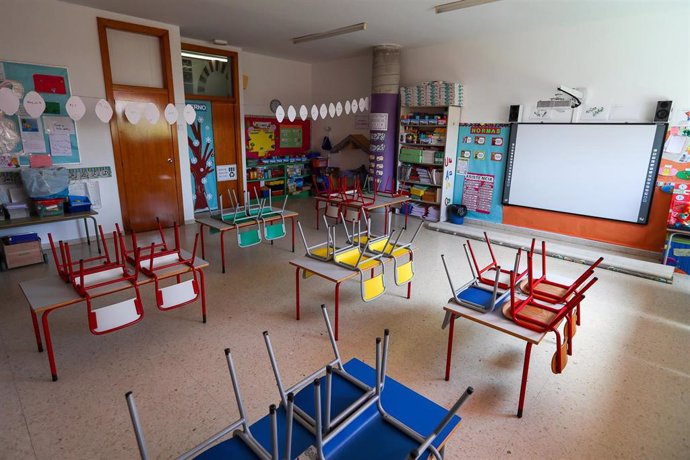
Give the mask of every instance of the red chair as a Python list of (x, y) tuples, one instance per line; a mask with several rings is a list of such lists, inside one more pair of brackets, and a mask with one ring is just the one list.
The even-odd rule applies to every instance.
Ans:
[[(71, 269), (67, 261), (66, 251), (65, 247), (66, 243), (60, 240), (56, 246), (51, 233), (48, 233), (48, 237), (54, 262), (58, 275), (67, 283), (71, 282), (70, 273), (79, 263), (83, 263), (86, 269), (100, 269), (104, 265), (120, 265), (120, 255), (117, 243), (115, 245), (115, 260), (111, 259), (104, 233), (102, 228), (99, 224), (98, 229), (99, 233), (96, 237), (101, 239), (101, 245), (104, 251), (104, 255), (84, 259), (72, 263)], [(113, 241), (118, 241), (115, 237), (115, 233), (113, 233)]]
[(498, 263), (494, 254), (490, 241), (486, 232), (484, 232), (484, 238), (491, 258), (491, 262), (482, 268), (480, 268), (473, 249), (469, 240), (466, 240), (467, 245), (478, 280), (485, 285), (493, 286), (497, 281), (499, 289), (508, 290), (513, 283), (510, 279), (510, 273), (516, 273), (516, 280), (513, 282), (518, 282), (527, 274), (528, 268), (519, 273), (519, 267), (521, 259), (522, 249), (518, 249), (516, 256), (515, 264), (513, 270), (502, 269)]

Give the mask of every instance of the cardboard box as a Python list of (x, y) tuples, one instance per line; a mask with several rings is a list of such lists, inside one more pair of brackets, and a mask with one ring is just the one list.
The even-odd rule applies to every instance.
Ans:
[(10, 245), (5, 245), (4, 243), (0, 243), (0, 245), (7, 268), (15, 268), (32, 264), (43, 263), (44, 259), (40, 241), (30, 241), (32, 242), (21, 243)]

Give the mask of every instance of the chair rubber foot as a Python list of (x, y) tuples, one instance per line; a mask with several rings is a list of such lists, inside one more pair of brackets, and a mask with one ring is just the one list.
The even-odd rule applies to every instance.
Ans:
[(207, 323), (207, 318), (205, 314), (202, 316), (202, 320), (204, 324)]
[(44, 351), (42, 345), (40, 346), (38, 346), (38, 352), (40, 353)]
[(226, 270), (225, 272), (225, 267), (222, 268), (222, 273), (225, 274)]
[(517, 413), (517, 417), (520, 418), (522, 418), (523, 413), (522, 409), (519, 409)]
[(52, 376), (52, 381), (54, 382), (58, 380), (58, 376), (54, 374)]

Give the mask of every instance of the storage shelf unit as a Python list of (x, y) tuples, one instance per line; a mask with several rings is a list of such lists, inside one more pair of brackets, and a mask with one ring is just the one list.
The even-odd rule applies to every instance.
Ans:
[[(454, 170), (461, 107), (455, 106), (448, 107), (400, 107), (401, 118), (399, 128), (397, 168), (398, 189), (410, 191), (411, 208), (406, 209), (414, 216), (425, 216), (428, 220), (437, 221), (445, 218), (445, 206), (442, 205), (452, 193), (455, 174), (448, 174), (446, 168)], [(453, 181), (446, 187), (444, 182)]]
[[(311, 188), (311, 181), (306, 179), (311, 177), (309, 165), (309, 161), (293, 161), (285, 162), (265, 163), (259, 160), (249, 160), (247, 163), (247, 179), (248, 189), (251, 193), (251, 196), (255, 196), (254, 189), (259, 188), (265, 196), (266, 189), (270, 189), (270, 192), (274, 197), (289, 194), (292, 196), (302, 197), (309, 196), (309, 192)], [(261, 191), (258, 195), (262, 196)]]

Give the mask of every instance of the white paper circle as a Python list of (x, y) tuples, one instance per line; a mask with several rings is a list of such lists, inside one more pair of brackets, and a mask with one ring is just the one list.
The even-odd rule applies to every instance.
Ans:
[(8, 115), (14, 115), (18, 111), (20, 104), (19, 98), (17, 96), (11, 89), (5, 87), (0, 89), (0, 111)]
[(329, 115), (332, 119), (335, 115), (336, 110), (335, 105), (334, 103), (330, 103), (328, 108), (329, 114)]
[(345, 103), (345, 112), (348, 116), (350, 114), (351, 110), (351, 104), (349, 100), (348, 99)]
[(169, 103), (164, 110), (164, 116), (168, 124), (172, 125), (173, 124), (177, 121), (179, 114), (177, 109), (174, 104), (170, 103)]
[(312, 105), (311, 110), (311, 116), (312, 120), (316, 121), (319, 117), (319, 110), (317, 106), (316, 105)]
[(336, 114), (337, 116), (341, 116), (343, 111), (343, 107), (341, 102), (338, 102), (336, 105), (335, 110), (336, 108)]
[(156, 105), (152, 103), (146, 103), (144, 110), (144, 116), (147, 121), (152, 124), (156, 124), (160, 118), (160, 112)]
[(85, 105), (83, 101), (80, 97), (76, 96), (72, 96), (66, 102), (65, 106), (67, 113), (72, 120), (77, 121), (81, 120), (86, 113), (86, 109)]
[(192, 125), (195, 122), (196, 118), (196, 112), (194, 108), (189, 104), (186, 104), (183, 110), (183, 114), (185, 121), (188, 125)]
[(364, 100), (365, 102), (364, 106), (365, 104), (365, 110), (369, 110), (369, 97), (365, 97)]
[(101, 98), (97, 103), (95, 107), (95, 111), (96, 115), (100, 121), (104, 123), (108, 123), (112, 117), (113, 113), (113, 110), (109, 102)]
[(360, 112), (364, 112), (365, 110), (365, 102), (364, 98), (360, 98), (359, 101), (359, 108)]
[(297, 113), (296, 115), (296, 110), (291, 104), (288, 108), (287, 115), (289, 121), (292, 122), (295, 120)]
[(328, 111), (326, 104), (325, 103), (320, 106), (320, 115), (322, 119), (325, 119), (327, 115)]
[(351, 110), (353, 114), (356, 114), (358, 110), (358, 104), (356, 99), (353, 99), (351, 102)]
[(24, 108), (29, 116), (33, 118), (37, 118), (41, 116), (45, 110), (46, 106), (45, 102), (41, 95), (34, 91), (31, 91), (25, 95), (23, 103)]
[(299, 110), (300, 119), (303, 121), (304, 121), (307, 119), (309, 114), (308, 111), (307, 107), (304, 105), (302, 105)]
[(275, 113), (277, 122), (281, 124), (285, 117), (285, 111), (282, 106), (278, 106)]
[(132, 102), (128, 102), (125, 108), (124, 112), (126, 117), (129, 122), (135, 125), (138, 124), (141, 118), (141, 111), (142, 113), (141, 107), (139, 103)]

